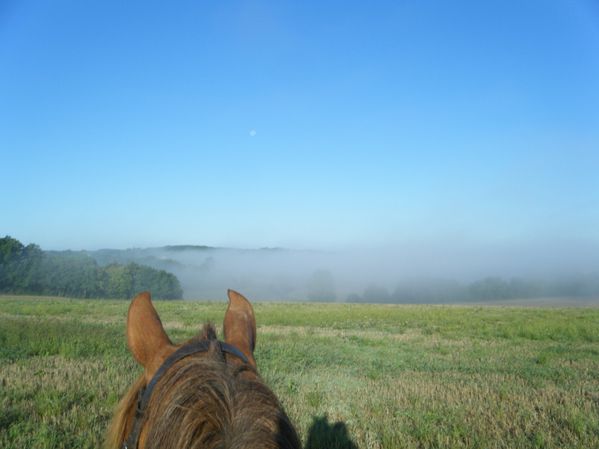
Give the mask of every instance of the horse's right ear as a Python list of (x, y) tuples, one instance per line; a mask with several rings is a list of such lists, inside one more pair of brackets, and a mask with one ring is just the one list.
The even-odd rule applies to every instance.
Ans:
[(238, 348), (247, 358), (251, 366), (256, 367), (256, 363), (253, 355), (256, 339), (256, 322), (252, 306), (248, 300), (242, 295), (232, 290), (228, 290), (229, 304), (225, 315), (223, 328), (225, 337), (225, 342)]
[(170, 352), (172, 344), (163, 328), (161, 321), (151, 301), (151, 296), (149, 292), (142, 292), (135, 297), (132, 301), (129, 308), (127, 320), (127, 337), (128, 345), (134, 357), (145, 369), (145, 374), (147, 379), (151, 379), (157, 368), (161, 365), (166, 353)]

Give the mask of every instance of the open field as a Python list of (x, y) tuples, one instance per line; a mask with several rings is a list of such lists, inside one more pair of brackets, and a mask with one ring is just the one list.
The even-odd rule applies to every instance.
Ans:
[[(413, 306), (334, 304), (257, 303), (258, 343), (256, 358), (262, 375), (281, 399), (309, 449), (445, 448), (599, 448), (599, 308), (452, 306)], [(99, 448), (115, 403), (141, 371), (128, 352), (123, 332), (128, 301), (74, 300), (0, 296), (0, 448)], [(220, 324), (227, 304), (173, 301), (154, 303), (172, 339), (178, 341), (193, 335), (206, 319)]]

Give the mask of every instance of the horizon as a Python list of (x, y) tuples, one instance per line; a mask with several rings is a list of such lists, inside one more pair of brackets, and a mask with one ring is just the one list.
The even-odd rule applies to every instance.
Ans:
[[(111, 267), (111, 276), (123, 269), (135, 272), (146, 269), (162, 270), (173, 275), (173, 285), (180, 283), (182, 297), (186, 299), (215, 298), (228, 288), (244, 291), (252, 297), (262, 300), (308, 300), (360, 302), (432, 302), (455, 303), (462, 301), (555, 298), (575, 298), (589, 304), (599, 301), (599, 251), (569, 246), (558, 252), (543, 247), (503, 248), (491, 257), (479, 248), (460, 245), (427, 248), (408, 246), (394, 248), (327, 251), (294, 250), (289, 248), (269, 249), (218, 248), (187, 245), (142, 248), (83, 250), (70, 255), (60, 251), (46, 257), (46, 268), (56, 260), (65, 261), (56, 265), (58, 272), (68, 265), (73, 273), (79, 273), (81, 267), (94, 265), (98, 274)], [(131, 279), (151, 279), (132, 274)], [(152, 279), (164, 275), (155, 270)], [(168, 295), (177, 295), (174, 289)]]
[[(383, 266), (392, 262), (404, 267), (405, 272), (396, 272), (396, 278), (450, 279), (462, 282), (491, 277), (547, 279), (599, 273), (599, 245), (590, 245), (586, 242), (578, 240), (548, 242), (540, 240), (530, 240), (525, 244), (487, 243), (459, 240), (451, 242), (444, 241), (412, 242), (381, 246), (359, 246), (336, 248), (253, 247), (215, 246), (200, 244), (186, 244), (147, 246), (67, 248), (46, 248), (36, 242), (21, 241), (17, 236), (7, 236), (20, 240), (24, 245), (35, 244), (45, 251), (68, 251), (93, 253), (108, 252), (163, 251), (178, 254), (198, 252), (198, 257), (213, 252), (232, 252), (256, 254), (263, 253), (288, 253), (289, 257), (282, 266), (299, 266), (301, 271), (322, 269), (338, 271), (340, 266), (347, 270), (347, 258), (366, 260), (370, 263), (353, 263), (354, 276), (361, 272), (369, 273), (370, 278), (376, 278), (378, 272), (386, 272)], [(281, 274), (287, 270), (274, 264), (271, 268), (271, 275)], [(260, 261), (254, 260), (247, 263), (250, 273)], [(306, 256), (312, 256), (311, 262), (306, 264)]]
[(599, 247), (599, 9), (592, 1), (552, 2), (462, 2), (450, 5), (382, 2), (367, 8), (358, 2), (338, 4), (261, 2), (202, 5), (186, 2), (173, 7), (106, 2), (95, 6), (66, 1), (50, 5), (10, 2), (0, 8), (0, 151), (5, 169), (0, 184), (4, 193), (0, 230), (24, 242), (36, 243), (46, 250), (157, 247), (195, 242), (213, 247), (246, 248), (280, 247), (301, 250), (340, 251), (361, 249), (475, 247), (493, 257), (522, 248), (542, 252), (525, 256), (541, 263), (553, 247), (553, 257), (596, 263)]

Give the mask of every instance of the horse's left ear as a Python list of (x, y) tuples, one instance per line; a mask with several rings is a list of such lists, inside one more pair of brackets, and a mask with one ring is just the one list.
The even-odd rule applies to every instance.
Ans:
[(224, 330), (225, 342), (238, 348), (247, 358), (251, 366), (256, 367), (256, 363), (253, 355), (256, 339), (256, 323), (253, 308), (249, 301), (242, 295), (232, 290), (228, 290), (229, 304), (225, 315), (223, 328)]
[(152, 378), (155, 372), (162, 363), (164, 358), (172, 351), (172, 343), (164, 330), (159, 317), (151, 301), (151, 296), (149, 292), (142, 292), (135, 297), (132, 301), (129, 308), (127, 320), (127, 337), (128, 345), (134, 357), (145, 369), (145, 375), (148, 380)]

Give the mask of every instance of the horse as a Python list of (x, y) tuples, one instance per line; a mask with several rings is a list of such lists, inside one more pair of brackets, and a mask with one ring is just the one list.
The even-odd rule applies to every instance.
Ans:
[(143, 372), (120, 401), (107, 434), (105, 448), (113, 449), (301, 449), (301, 444), (297, 432), (276, 396), (259, 376), (254, 355), (256, 340), (256, 322), (252, 305), (242, 294), (228, 290), (229, 303), (224, 318), (224, 341), (218, 341), (214, 325), (206, 323), (197, 336), (179, 345), (172, 344), (152, 303), (150, 292), (142, 292), (133, 299), (128, 310), (126, 332), (128, 346), (135, 360), (143, 366)]

